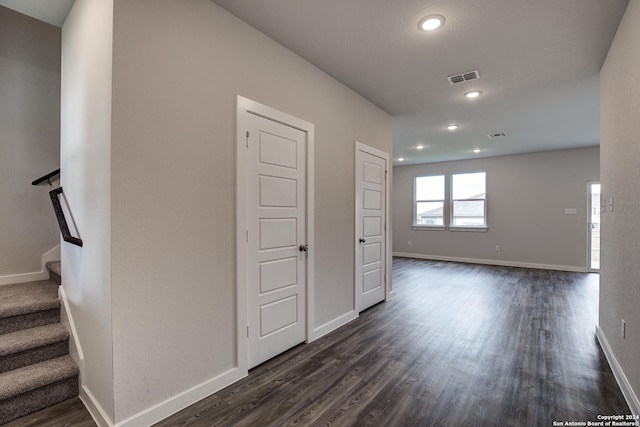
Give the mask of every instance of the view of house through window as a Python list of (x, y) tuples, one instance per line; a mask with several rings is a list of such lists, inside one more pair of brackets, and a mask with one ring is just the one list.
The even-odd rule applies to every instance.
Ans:
[[(421, 176), (415, 178), (414, 196), (414, 226), (423, 227), (460, 227), (479, 228), (486, 227), (486, 172), (480, 172), (451, 174), (450, 190), (445, 187), (445, 175)], [(447, 205), (450, 209), (447, 216), (446, 209)], [(444, 220), (449, 216), (451, 220)]]
[(415, 182), (415, 225), (421, 225), (444, 226), (444, 220), (445, 186), (445, 179), (444, 175), (437, 175), (433, 176), (416, 177)]
[(486, 226), (485, 206), (486, 202), (486, 172), (477, 172), (473, 173), (452, 174), (451, 192), (452, 198), (451, 225), (457, 227), (482, 227)]

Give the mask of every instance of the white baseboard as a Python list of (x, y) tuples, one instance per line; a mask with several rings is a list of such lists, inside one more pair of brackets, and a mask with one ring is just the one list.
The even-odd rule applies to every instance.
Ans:
[(548, 264), (542, 264), (496, 260), (455, 257), (442, 256), (436, 255), (418, 254), (398, 252), (393, 252), (393, 256), (420, 259), (466, 263), (475, 264), (515, 267), (538, 269), (574, 272), (587, 272), (586, 267), (567, 266)]
[(64, 289), (64, 285), (58, 287), (58, 293), (62, 304), (61, 317), (61, 323), (68, 329), (71, 338), (69, 348), (69, 353), (79, 366), (81, 386), (85, 386), (85, 368), (84, 361), (85, 363), (84, 355), (81, 344), (79, 340), (75, 322), (71, 313), (68, 300)]
[(205, 398), (234, 383), (242, 378), (237, 367), (232, 369), (179, 394), (168, 399), (118, 423), (114, 423), (104, 409), (98, 402), (89, 389), (84, 384), (80, 390), (80, 398), (96, 423), (100, 427), (146, 427), (154, 424)]
[(353, 310), (337, 318), (318, 327), (313, 330), (313, 336), (309, 337), (308, 342), (314, 341), (346, 324), (355, 319), (359, 317), (359, 313), (357, 311)]
[(45, 280), (48, 278), (48, 274), (41, 271), (42, 272), (37, 272), (27, 273), (12, 275), (0, 276), (0, 286), (5, 285), (20, 283), (24, 283), (28, 282)]
[(48, 251), (42, 256), (41, 265), (41, 270), (36, 272), (24, 273), (12, 275), (8, 275), (0, 276), (0, 286), (4, 285), (29, 282), (34, 281), (47, 280), (49, 277), (49, 273), (46, 267), (46, 263), (50, 261), (60, 260), (60, 245), (57, 246)]
[(394, 291), (392, 290), (387, 293), (385, 301), (391, 301), (395, 295)]
[[(238, 368), (233, 368), (212, 379), (170, 398), (123, 421), (112, 424), (87, 390), (86, 397), (91, 403), (85, 404), (100, 427), (146, 427), (162, 420), (234, 383), (244, 377)], [(358, 312), (353, 310), (313, 330), (313, 336), (309, 338), (309, 343), (335, 330), (358, 317)]]
[(83, 385), (80, 389), (80, 398), (84, 405), (87, 409), (93, 419), (99, 427), (114, 427), (114, 423), (107, 414), (87, 387)]
[(629, 407), (633, 415), (640, 416), (640, 402), (637, 395), (635, 393), (622, 369), (614, 355), (610, 346), (604, 334), (600, 328), (596, 326), (596, 337), (603, 351), (618, 384)]
[(190, 389), (168, 399), (129, 418), (115, 424), (113, 427), (146, 427), (154, 424), (205, 398), (234, 383), (243, 377), (238, 368), (233, 368)]

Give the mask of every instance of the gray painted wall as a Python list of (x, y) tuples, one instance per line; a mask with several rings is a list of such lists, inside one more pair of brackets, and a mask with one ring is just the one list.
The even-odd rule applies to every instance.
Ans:
[(89, 405), (96, 401), (106, 418), (114, 419), (113, 395), (114, 391), (113, 375), (111, 281), (111, 241), (110, 228), (111, 172), (110, 168), (111, 116), (112, 28), (113, 5), (111, 1), (77, 0), (62, 29), (62, 69), (61, 164), (63, 172), (61, 179), (67, 202), (83, 244), (81, 248), (65, 242), (61, 244), (63, 286), (78, 333), (84, 355), (84, 363), (82, 395)]
[[(603, 196), (606, 200), (607, 211), (602, 216), (603, 250), (600, 289), (600, 305), (599, 326), (635, 395), (636, 411), (640, 411), (638, 400), (640, 388), (640, 290), (640, 88), (637, 84), (632, 83), (635, 75), (640, 68), (640, 2), (630, 1), (601, 72), (601, 163)], [(622, 339), (620, 332), (621, 319), (626, 320), (626, 338)], [(609, 204), (614, 197), (614, 208), (612, 213)]]
[[(587, 266), (587, 209), (588, 181), (599, 181), (599, 149), (587, 148), (498, 157), (394, 167), (393, 198), (393, 252), (448, 259), (461, 259), (509, 265), (528, 265), (571, 270), (584, 270)], [(414, 179), (416, 176), (446, 174), (449, 181), (451, 172), (487, 171), (487, 232), (419, 230), (412, 229)], [(577, 208), (577, 215), (564, 215), (564, 208)], [(500, 251), (496, 252), (496, 245), (500, 245)]]
[(60, 237), (48, 194), (49, 186), (35, 187), (30, 184), (33, 180), (59, 167), (60, 123), (60, 29), (4, 7), (0, 6), (0, 237), (0, 277), (39, 272), (41, 268), (42, 255), (59, 244)]
[[(90, 111), (79, 111), (84, 125), (94, 123), (104, 132), (97, 140), (86, 138), (76, 146), (69, 144), (62, 162), (72, 162), (72, 152), (83, 161), (65, 179), (81, 178), (96, 172), (101, 192), (94, 195), (76, 187), (70, 195), (86, 245), (80, 251), (65, 244), (67, 274), (87, 281), (78, 280), (74, 308), (79, 316), (97, 309), (92, 325), (97, 335), (84, 334), (83, 339), (95, 349), (102, 348), (105, 353), (101, 358), (92, 350), (95, 365), (86, 369), (87, 383), (101, 393), (95, 399), (113, 422), (147, 424), (163, 408), (188, 403), (190, 392), (227, 374), (235, 365), (235, 99), (239, 94), (315, 124), (315, 270), (315, 328), (351, 312), (354, 305), (354, 140), (391, 153), (391, 117), (357, 94), (208, 0), (194, 0), (187, 2), (147, 0), (115, 0), (113, 10), (113, 32), (102, 27), (110, 21), (109, 2), (77, 1), (62, 32), (69, 31), (68, 58), (89, 76)], [(89, 134), (88, 129), (68, 126), (69, 142), (76, 141), (73, 132)], [(101, 252), (105, 259), (96, 272), (91, 269)], [(82, 92), (79, 83), (69, 95), (69, 101)], [(95, 307), (99, 294), (104, 293), (104, 307)], [(111, 383), (97, 384), (112, 372)], [(71, 85), (71, 76), (62, 78)]]

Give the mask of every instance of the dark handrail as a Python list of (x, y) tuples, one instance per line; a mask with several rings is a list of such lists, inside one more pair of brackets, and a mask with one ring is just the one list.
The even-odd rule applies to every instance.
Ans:
[(83, 247), (83, 241), (79, 238), (72, 236), (69, 230), (61, 204), (59, 198), (59, 194), (63, 193), (62, 187), (60, 187), (49, 192), (49, 193), (53, 206), (60, 230), (62, 234), (64, 240), (70, 243)]
[(60, 174), (60, 169), (58, 169), (37, 179), (32, 182), (32, 185), (37, 185), (41, 183), (46, 181), (51, 187), (52, 185), (50, 179), (55, 176), (59, 174)]

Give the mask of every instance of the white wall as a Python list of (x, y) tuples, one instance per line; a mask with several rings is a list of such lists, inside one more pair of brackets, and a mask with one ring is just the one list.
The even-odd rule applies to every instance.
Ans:
[(60, 126), (60, 29), (1, 6), (0, 8), (0, 228), (0, 281), (22, 281), (21, 277), (32, 277), (31, 273), (41, 272), (42, 255), (59, 244), (59, 232), (48, 193), (49, 185), (34, 187), (31, 182), (59, 167)]
[[(599, 149), (595, 147), (518, 155), (394, 167), (393, 200), (393, 252), (445, 259), (463, 259), (510, 265), (524, 265), (573, 270), (587, 270), (587, 209), (588, 181), (599, 181)], [(416, 176), (443, 174), (449, 179), (452, 172), (487, 171), (487, 232), (419, 230), (412, 229), (414, 180)], [(564, 215), (564, 208), (577, 208), (577, 215)], [(496, 245), (500, 245), (500, 252), (496, 252)]]
[(77, 0), (63, 27), (62, 34), (62, 84), (61, 149), (62, 187), (72, 215), (84, 244), (82, 248), (66, 243), (61, 247), (64, 288), (75, 321), (85, 358), (84, 397), (89, 404), (95, 404), (107, 419), (114, 419), (113, 398), (114, 391), (112, 362), (110, 217), (111, 203), (110, 167), (111, 131), (112, 1)]
[[(606, 339), (635, 397), (635, 411), (640, 412), (638, 398), (640, 391), (640, 276), (640, 149), (640, 87), (633, 82), (640, 65), (640, 2), (630, 1), (601, 72), (601, 147), (602, 195), (607, 201), (607, 211), (602, 216), (602, 261), (601, 268), (599, 329)], [(620, 319), (626, 320), (626, 338), (622, 339), (620, 333)], [(613, 213), (608, 205), (614, 197), (614, 208)]]
[(192, 390), (235, 367), (235, 182), (235, 97), (239, 94), (315, 124), (315, 265), (316, 327), (353, 310), (354, 250), (354, 140), (359, 140), (384, 151), (391, 152), (391, 117), (297, 56), (239, 20), (208, 0), (176, 1), (140, 1), (116, 0), (114, 14), (112, 158), (112, 279), (115, 421), (131, 420), (184, 391)]

